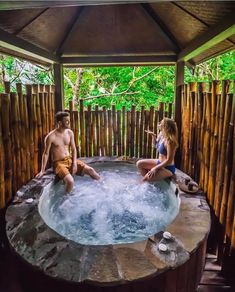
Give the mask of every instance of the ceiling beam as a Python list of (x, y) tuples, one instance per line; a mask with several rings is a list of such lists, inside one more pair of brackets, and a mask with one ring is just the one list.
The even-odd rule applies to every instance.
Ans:
[(0, 46), (4, 47), (4, 48), (18, 52), (49, 63), (59, 62), (59, 58), (55, 55), (24, 40), (1, 29), (0, 30)]
[(141, 4), (141, 5), (145, 11), (154, 21), (158, 26), (164, 39), (171, 44), (174, 48), (175, 52), (179, 52), (180, 50), (180, 48), (176, 39), (165, 24), (158, 16), (153, 9), (149, 4), (145, 3), (146, 4)]
[(57, 55), (60, 56), (62, 55), (66, 46), (71, 39), (74, 33), (77, 29), (78, 28), (79, 20), (81, 14), (84, 9), (84, 7), (79, 7), (79, 9), (76, 14), (73, 20), (71, 25), (66, 32), (63, 39), (56, 52)]
[(178, 57), (178, 61), (187, 61), (197, 56), (212, 47), (226, 39), (235, 34), (235, 22), (234, 13), (233, 13), (226, 16), (225, 16), (221, 22), (215, 26), (212, 27), (203, 34), (200, 36), (196, 38), (185, 48), (179, 53)]
[(63, 57), (60, 59), (61, 63), (65, 65), (66, 66), (70, 66), (75, 65), (83, 67), (84, 66), (114, 66), (127, 65), (125, 66), (132, 65), (130, 66), (137, 65), (171, 65), (175, 64), (176, 60), (176, 56), (174, 55), (167, 55), (169, 56), (163, 55), (165, 56), (104, 56), (82, 57)]
[(147, 2), (160, 2), (160, 0), (154, 0), (150, 1), (146, 0), (76, 0), (74, 1), (0, 1), (0, 10), (14, 10), (21, 9), (36, 8), (57, 7), (79, 6), (96, 5), (120, 4), (134, 3)]

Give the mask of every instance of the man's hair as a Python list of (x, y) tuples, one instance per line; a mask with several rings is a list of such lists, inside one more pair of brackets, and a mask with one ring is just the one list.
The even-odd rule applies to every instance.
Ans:
[(68, 112), (60, 111), (56, 113), (55, 116), (56, 123), (58, 123), (60, 120), (62, 122), (64, 117), (70, 116), (70, 114)]

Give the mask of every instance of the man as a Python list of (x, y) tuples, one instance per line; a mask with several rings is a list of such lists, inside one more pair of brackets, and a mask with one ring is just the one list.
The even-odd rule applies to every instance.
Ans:
[[(73, 175), (77, 174), (80, 175), (88, 174), (94, 179), (99, 180), (100, 178), (99, 174), (91, 167), (79, 160), (77, 160), (77, 153), (75, 144), (73, 131), (70, 128), (70, 117), (69, 113), (60, 111), (56, 113), (55, 117), (57, 125), (57, 127), (53, 130), (46, 136), (44, 141), (45, 147), (42, 157), (42, 164), (40, 173), (35, 177), (40, 178), (45, 172), (45, 170), (49, 156), (51, 150), (53, 165), (53, 169), (55, 173), (59, 178), (64, 180), (65, 184), (66, 192), (70, 193), (73, 187), (74, 183)], [(69, 151), (69, 147), (71, 146), (72, 158)]]

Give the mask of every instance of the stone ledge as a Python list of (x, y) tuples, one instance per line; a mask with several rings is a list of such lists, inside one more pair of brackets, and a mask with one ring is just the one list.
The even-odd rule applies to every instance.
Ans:
[[(7, 235), (10, 243), (16, 252), (28, 262), (50, 276), (74, 282), (85, 282), (96, 285), (109, 286), (152, 277), (170, 269), (174, 269), (189, 260), (190, 256), (195, 250), (207, 237), (210, 227), (210, 215), (209, 210), (202, 192), (198, 192), (198, 194), (190, 195), (180, 192), (181, 205), (179, 213), (175, 219), (166, 229), (174, 236), (175, 240), (168, 244), (168, 253), (163, 253), (158, 250), (158, 245), (162, 238), (162, 231), (151, 238), (137, 243), (100, 246), (85, 246), (71, 241), (58, 234), (47, 226), (39, 215), (38, 208), (38, 202), (44, 187), (54, 180), (54, 174), (49, 170), (43, 178), (31, 180), (27, 185), (22, 187), (18, 192), (21, 200), (9, 207), (6, 212), (7, 230)], [(86, 163), (104, 162), (106, 161), (135, 163), (137, 159), (116, 158), (98, 157), (85, 159)], [(177, 171), (174, 183), (184, 178), (184, 174)], [(29, 204), (25, 201), (29, 198), (33, 198), (33, 202)]]

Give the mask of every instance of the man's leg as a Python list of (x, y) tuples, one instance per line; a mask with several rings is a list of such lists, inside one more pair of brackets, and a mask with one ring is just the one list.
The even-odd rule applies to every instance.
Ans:
[(94, 170), (95, 169), (87, 165), (85, 165), (83, 171), (83, 173), (88, 175), (92, 178), (96, 180), (99, 180), (100, 178), (99, 174)]
[(64, 178), (63, 181), (64, 179), (65, 184), (65, 188), (67, 193), (70, 193), (72, 191), (74, 184), (74, 180), (71, 174), (67, 174)]

